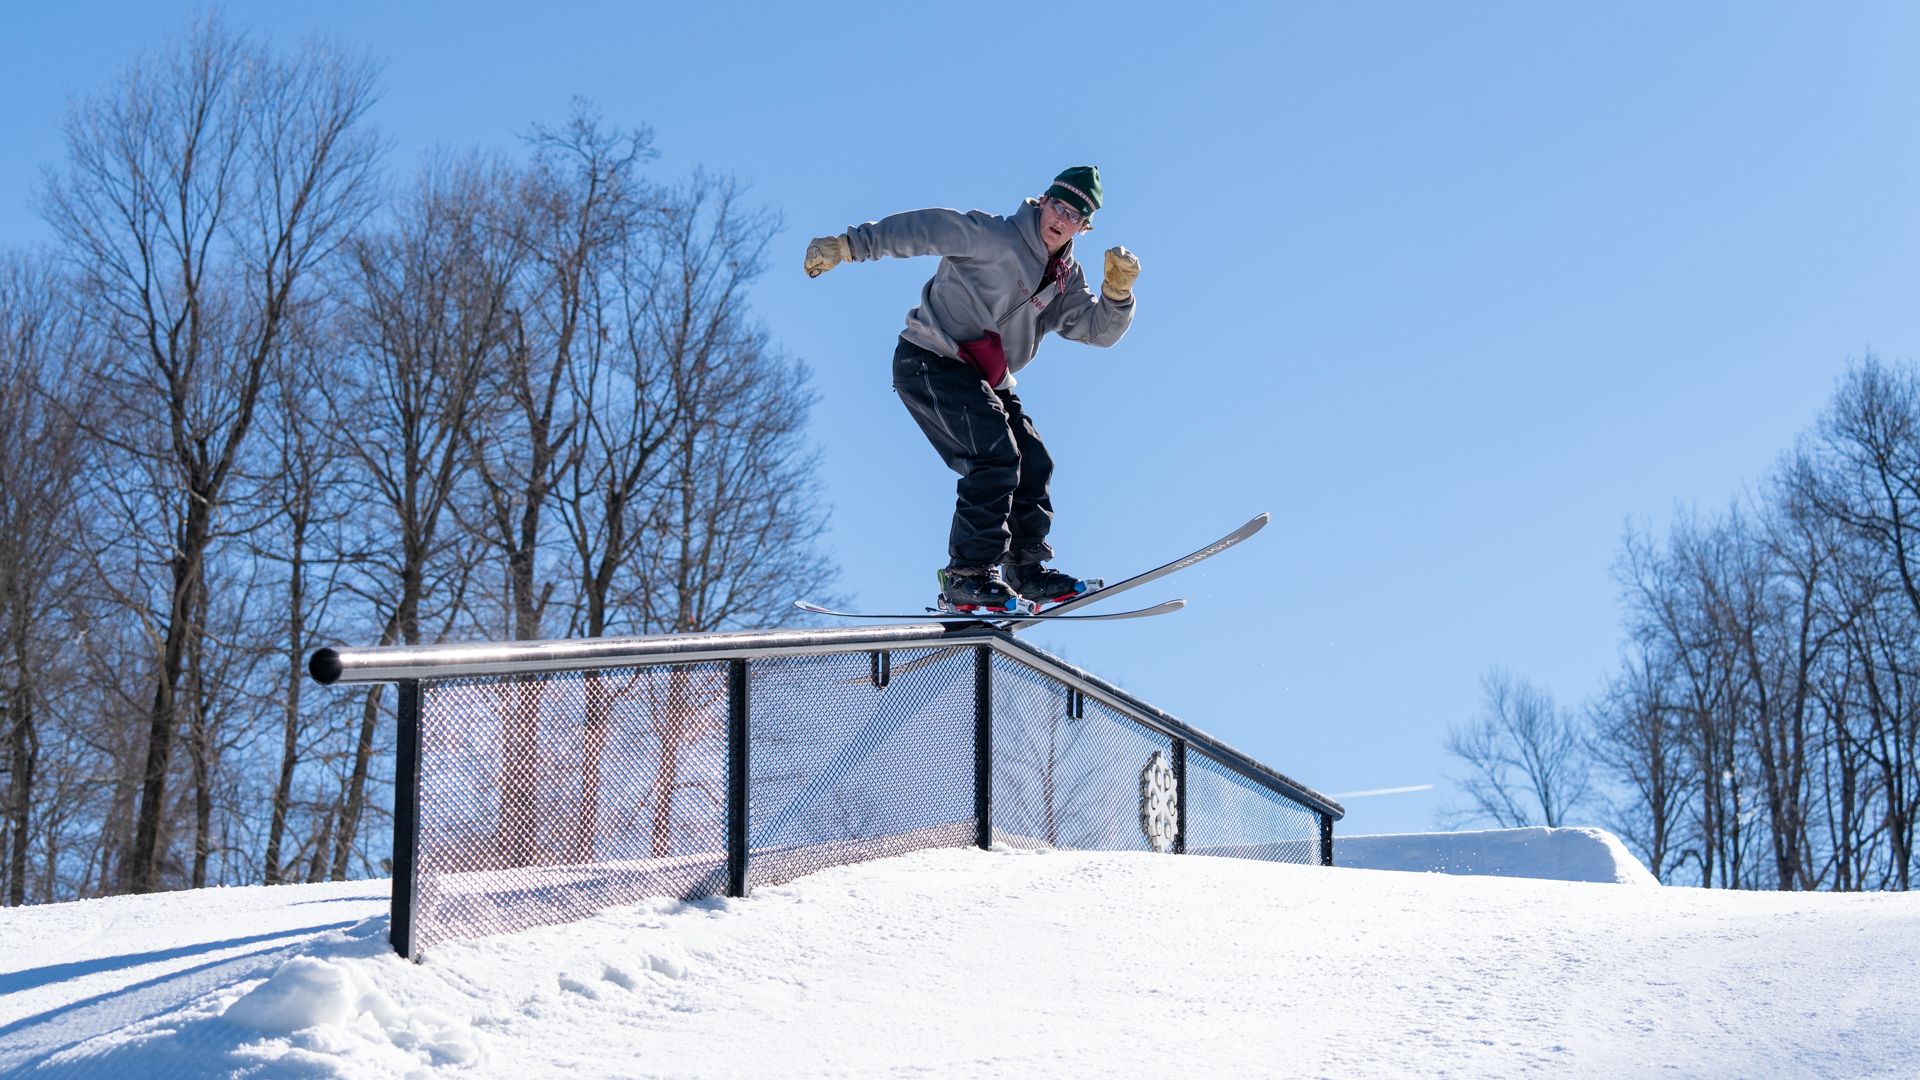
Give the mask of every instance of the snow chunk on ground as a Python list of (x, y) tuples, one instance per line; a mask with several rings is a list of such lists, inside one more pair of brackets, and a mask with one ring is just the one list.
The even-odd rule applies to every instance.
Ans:
[(1548, 879), (1563, 881), (1656, 885), (1658, 881), (1613, 833), (1598, 828), (1533, 828), (1500, 830), (1337, 837), (1334, 847), (1336, 865), (1351, 868)]
[(230, 1022), (266, 1033), (285, 1034), (320, 1024), (339, 1024), (354, 1013), (359, 996), (349, 972), (341, 966), (314, 957), (294, 957), (270, 977), (227, 1007), (225, 1018)]

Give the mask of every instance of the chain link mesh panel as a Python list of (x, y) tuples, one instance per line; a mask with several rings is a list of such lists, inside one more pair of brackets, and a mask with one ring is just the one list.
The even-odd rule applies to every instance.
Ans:
[(688, 897), (723, 893), (726, 881), (727, 667), (724, 662), (429, 682), (421, 684), (417, 871), (413, 915), (415, 955), (438, 942), (567, 921), (648, 896)]
[(749, 886), (782, 882), (825, 867), (883, 857), (932, 846), (959, 846), (974, 842), (975, 649), (969, 646), (786, 658), (754, 662), (750, 669)]
[[(442, 941), (568, 921), (646, 897), (718, 895), (727, 889), (728, 662), (704, 662), (421, 682), (418, 837), (412, 920), (413, 956)], [(748, 663), (748, 886), (780, 883), (821, 868), (932, 847), (972, 844), (977, 836), (974, 796), (977, 668), (982, 645), (972, 644), (759, 659)], [(993, 651), (991, 658), (993, 836), (1015, 846), (1092, 850), (1153, 850), (1147, 826), (1170, 818), (1167, 768), (1174, 740), (1117, 708), (1078, 693), (1045, 671)], [(1187, 852), (1309, 864), (1321, 861), (1318, 813), (1188, 746), (1184, 797)]]
[(1070, 693), (1068, 687), (1039, 670), (995, 654), (992, 673), (993, 735), (993, 833), (995, 840), (1015, 846), (1089, 850), (1153, 850), (1142, 821), (1142, 776), (1156, 751), (1170, 757), (1172, 740), (1101, 702)]
[(1210, 855), (1318, 865), (1321, 860), (1320, 816), (1315, 811), (1209, 757), (1202, 750), (1189, 744), (1186, 762), (1187, 831), (1184, 848), (1188, 854)]

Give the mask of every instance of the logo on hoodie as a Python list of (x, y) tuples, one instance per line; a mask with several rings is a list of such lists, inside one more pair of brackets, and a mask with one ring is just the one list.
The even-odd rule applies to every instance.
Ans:
[(1064, 254), (1051, 256), (1048, 262), (1039, 287), (1027, 301), (1041, 312), (1055, 299), (1064, 295), (1066, 281), (1073, 264), (1072, 260)]

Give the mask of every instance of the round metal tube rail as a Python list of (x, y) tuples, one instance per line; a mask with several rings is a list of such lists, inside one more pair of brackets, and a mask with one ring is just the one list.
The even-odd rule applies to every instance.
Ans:
[(872, 628), (754, 631), (507, 642), (318, 649), (309, 657), (309, 675), (323, 685), (533, 673), (650, 664), (855, 651), (863, 647), (897, 647), (993, 634), (990, 628), (959, 623), (930, 623)]

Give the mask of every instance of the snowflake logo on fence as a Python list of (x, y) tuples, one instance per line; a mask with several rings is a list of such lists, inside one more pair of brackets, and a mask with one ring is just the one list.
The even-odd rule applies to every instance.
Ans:
[(1172, 848), (1177, 828), (1177, 792), (1174, 774), (1165, 754), (1156, 750), (1141, 773), (1141, 823), (1143, 831), (1156, 852), (1166, 852)]

